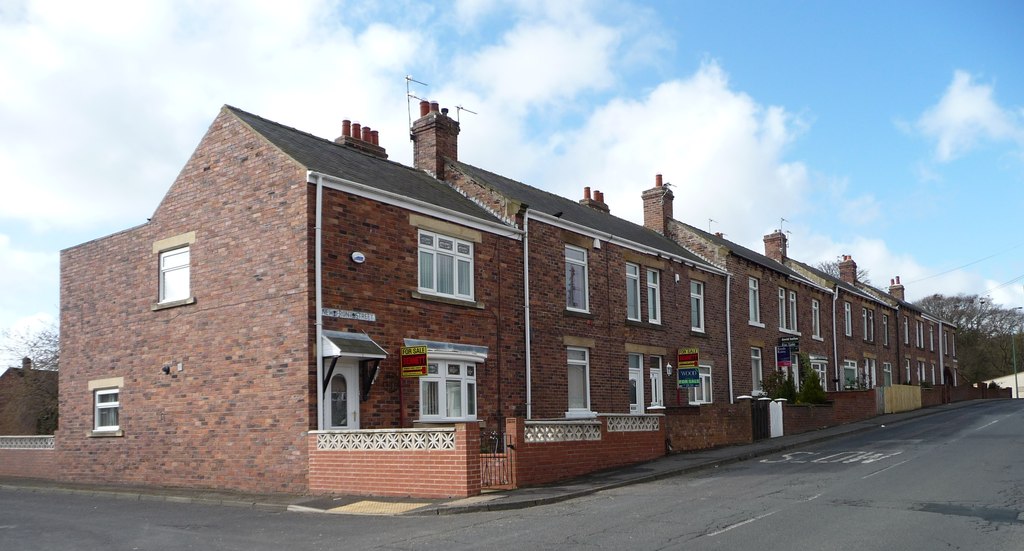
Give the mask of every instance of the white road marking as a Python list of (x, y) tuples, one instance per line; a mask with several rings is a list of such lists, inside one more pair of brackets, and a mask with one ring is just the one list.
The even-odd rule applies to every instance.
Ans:
[(890, 466), (879, 470), (872, 473), (868, 475), (862, 477), (862, 479), (866, 479), (888, 470), (909, 462), (911, 460), (906, 460)]
[(735, 524), (734, 524), (720, 530), (710, 533), (705, 536), (709, 537), (713, 537), (733, 529), (756, 521), (767, 517), (773, 515), (779, 511), (772, 511)]
[(996, 419), (998, 420), (995, 420), (974, 430), (980, 430), (992, 425), (1000, 421), (1000, 419)]
[(806, 501), (812, 501), (823, 495), (824, 494), (819, 493), (805, 500)]

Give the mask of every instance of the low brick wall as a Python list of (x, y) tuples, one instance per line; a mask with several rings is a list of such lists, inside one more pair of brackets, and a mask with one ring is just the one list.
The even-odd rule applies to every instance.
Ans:
[(834, 404), (813, 405), (804, 404), (794, 405), (783, 405), (783, 420), (784, 434), (790, 435), (813, 431), (837, 425)]
[[(515, 467), (515, 480), (518, 487), (539, 485), (567, 479), (598, 471), (648, 461), (665, 455), (665, 431), (664, 416), (659, 416), (618, 416), (602, 417), (589, 421), (526, 422), (523, 418), (506, 418), (506, 431), (512, 438), (516, 456)], [(628, 424), (632, 417), (636, 426), (609, 430), (609, 423)], [(656, 430), (646, 430), (638, 426), (645, 423), (656, 424)]]
[(716, 403), (693, 406), (668, 407), (665, 412), (666, 434), (672, 453), (712, 448), (730, 445), (751, 443), (753, 437), (752, 430), (751, 407), (749, 401), (741, 401), (734, 404)]
[(458, 423), (453, 428), (380, 430), (374, 431), (332, 431), (309, 433), (309, 489), (313, 494), (346, 494), (435, 498), (464, 497), (479, 495), (481, 488), (479, 453), (479, 426), (475, 423)]
[(964, 386), (950, 387), (950, 398), (952, 402), (981, 399), (1012, 399), (1012, 388), (1000, 389), (979, 388), (968, 384)]
[(52, 479), (56, 478), (58, 471), (56, 467), (56, 453), (52, 436), (31, 436), (9, 437), (0, 437), (0, 476), (47, 479)]
[(933, 407), (944, 403), (943, 396), (945, 389), (941, 386), (937, 386), (934, 388), (921, 388), (921, 404), (922, 408)]
[(878, 416), (880, 407), (884, 407), (877, 398), (877, 392), (873, 389), (868, 390), (835, 392), (828, 392), (828, 399), (833, 405), (835, 425), (839, 425), (871, 418)]

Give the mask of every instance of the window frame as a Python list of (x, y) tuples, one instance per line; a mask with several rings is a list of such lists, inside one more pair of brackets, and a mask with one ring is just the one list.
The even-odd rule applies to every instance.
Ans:
[[(843, 390), (853, 390), (859, 387), (859, 371), (857, 362), (854, 360), (844, 360), (842, 368), (843, 370), (843, 377), (841, 382)], [(853, 374), (852, 385), (851, 380), (848, 376), (848, 372), (852, 370)]]
[[(566, 346), (567, 388), (567, 409), (565, 414), (567, 418), (594, 417), (591, 407), (589, 376), (589, 366), (590, 352), (589, 348)], [(572, 407), (571, 385), (570, 378), (571, 372), (568, 370), (574, 366), (582, 368), (582, 372), (583, 378), (582, 382), (583, 390), (584, 407)], [(573, 359), (571, 352), (583, 352), (583, 360)]]
[(935, 350), (935, 344), (934, 325), (930, 324), (928, 328), (929, 334), (929, 351), (934, 352)]
[(888, 314), (883, 313), (882, 316), (883, 342), (883, 346), (889, 346), (890, 342), (888, 330), (889, 328), (889, 318)]
[(869, 309), (866, 307), (862, 307), (863, 324), (864, 336), (864, 340), (870, 342), (874, 342), (874, 310)]
[(852, 337), (852, 304), (848, 301), (844, 301), (844, 335), (847, 337)]
[(761, 320), (759, 280), (753, 276), (748, 276), (748, 322), (753, 325), (764, 327)]
[(763, 385), (763, 350), (759, 347), (750, 347), (751, 352), (750, 356), (751, 360), (752, 388), (752, 393), (764, 394)]
[[(428, 357), (428, 374), (419, 378), (420, 401), (419, 406), (420, 422), (432, 423), (441, 422), (475, 422), (479, 411), (477, 374), (481, 366), (480, 363), (463, 359), (434, 358)], [(448, 388), (451, 382), (458, 382), (461, 415), (451, 415)], [(435, 383), (437, 395), (434, 404), (437, 409), (437, 413), (426, 412), (427, 401), (427, 386)], [(451, 366), (458, 366), (459, 374), (450, 373)], [(437, 368), (435, 373), (429, 372), (432, 366)]]
[(904, 343), (905, 345), (909, 346), (910, 342), (909, 335), (909, 317), (904, 315), (903, 319), (903, 323)]
[[(564, 254), (566, 277), (565, 283), (566, 301), (566, 309), (570, 311), (589, 313), (589, 277), (588, 273), (589, 251), (586, 249), (568, 244), (564, 244)], [(572, 290), (575, 286), (570, 276), (570, 272), (571, 266), (581, 269), (581, 278), (582, 294), (581, 299), (583, 304), (580, 306), (570, 302), (573, 298)], [(582, 260), (575, 258), (570, 258), (569, 252), (578, 253), (582, 256)]]
[(818, 375), (821, 387), (824, 391), (828, 392), (827, 383), (827, 376), (828, 362), (821, 360), (812, 360), (810, 363), (812, 368)]
[(652, 268), (646, 268), (646, 274), (647, 290), (648, 322), (654, 324), (661, 324), (660, 275), (660, 271)]
[[(158, 255), (159, 280), (158, 299), (158, 304), (167, 304), (187, 300), (192, 297), (191, 284), (191, 244), (160, 251)], [(175, 274), (179, 275), (183, 272), (185, 286), (183, 295), (177, 294), (168, 297), (168, 288), (167, 281), (169, 276)], [(169, 267), (165, 266), (167, 260), (182, 255), (186, 255), (184, 264), (173, 265)]]
[(818, 339), (822, 339), (820, 320), (820, 301), (817, 299), (812, 299), (812, 337)]
[[(691, 331), (701, 332), (705, 332), (706, 328), (704, 307), (705, 287), (704, 282), (697, 280), (690, 280), (690, 287), (691, 325)], [(695, 320), (699, 325), (694, 325)]]
[[(689, 405), (696, 405), (709, 404), (713, 403), (712, 368), (710, 365), (698, 365), (698, 370), (700, 382), (700, 386), (696, 387), (687, 388), (687, 398)], [(698, 398), (696, 394), (699, 388), (702, 397)]]
[(640, 265), (632, 263), (625, 263), (626, 283), (626, 309), (627, 319), (631, 321), (641, 321), (641, 299), (640, 294), (641, 290), (640, 279)]
[(892, 364), (889, 362), (883, 362), (882, 367), (883, 380), (882, 382), (884, 387), (891, 387), (893, 384), (893, 379)]
[[(417, 230), (417, 286), (418, 292), (427, 295), (470, 301), (475, 300), (475, 248), (473, 242), (455, 237), (439, 232), (422, 229)], [(440, 257), (452, 257), (452, 293), (439, 290), (440, 275), (441, 271)], [(431, 255), (430, 275), (431, 279), (430, 286), (424, 284), (424, 254)], [(440, 246), (443, 240), (452, 241), (452, 250), (445, 250)], [(465, 276), (461, 274), (461, 263), (468, 263), (468, 272)], [(468, 292), (464, 293), (460, 290), (463, 283), (468, 283)], [(424, 238), (430, 238), (431, 244), (424, 243)], [(466, 247), (468, 252), (459, 251), (461, 247)], [(468, 282), (462, 281), (468, 276)]]
[[(108, 387), (106, 388), (98, 388), (93, 390), (93, 409), (94, 415), (93, 432), (104, 433), (121, 431), (120, 420), (120, 414), (121, 404), (120, 395), (121, 391), (120, 387)], [(113, 410), (117, 423), (113, 425), (101, 425), (101, 412), (109, 410)], [(115, 395), (117, 399), (111, 402), (101, 402), (99, 397)]]
[(664, 409), (664, 375), (662, 357), (655, 355), (648, 355), (649, 373), (649, 378), (651, 386), (650, 409)]

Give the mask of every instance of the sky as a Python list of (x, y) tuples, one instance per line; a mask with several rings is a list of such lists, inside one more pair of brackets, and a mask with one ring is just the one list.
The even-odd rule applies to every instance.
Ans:
[(391, 159), (410, 165), (409, 112), (417, 113), (417, 97), (437, 101), (461, 119), (460, 160), (570, 198), (581, 199), (584, 185), (603, 192), (614, 214), (642, 224), (641, 192), (661, 173), (675, 192), (675, 217), (761, 252), (762, 236), (780, 227), (789, 234), (789, 256), (813, 264), (848, 254), (883, 289), (898, 274), (911, 301), (935, 294), (980, 294), (1005, 307), (1024, 306), (1024, 33), (1024, 3), (1017, 1), (697, 1), (455, 0), (444, 2), (392, 1), (0, 0), (0, 330), (24, 332), (59, 319), (59, 250), (146, 222), (224, 103), (331, 140), (339, 135), (343, 118), (375, 128)]

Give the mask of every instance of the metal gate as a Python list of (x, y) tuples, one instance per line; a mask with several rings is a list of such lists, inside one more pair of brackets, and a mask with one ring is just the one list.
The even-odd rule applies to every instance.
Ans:
[(480, 470), (481, 474), (481, 488), (486, 489), (510, 489), (515, 488), (514, 472), (515, 454), (515, 448), (507, 434), (493, 432), (488, 434), (481, 434)]
[(770, 398), (751, 399), (751, 406), (752, 432), (753, 440), (756, 441), (769, 438), (771, 435), (771, 430), (769, 404), (771, 404)]

